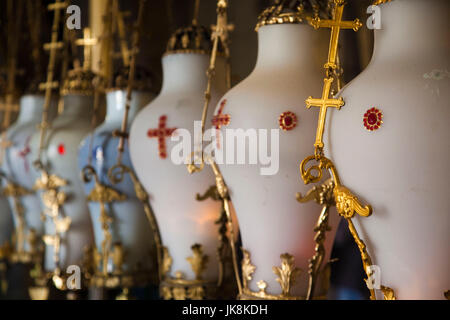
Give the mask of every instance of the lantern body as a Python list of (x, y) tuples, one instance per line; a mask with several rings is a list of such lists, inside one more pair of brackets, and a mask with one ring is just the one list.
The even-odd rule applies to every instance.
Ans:
[[(123, 181), (117, 184), (112, 184), (108, 175), (108, 170), (117, 164), (119, 137), (113, 137), (113, 131), (120, 130), (125, 110), (126, 96), (126, 90), (114, 90), (107, 93), (107, 111), (105, 121), (95, 129), (91, 148), (91, 133), (84, 139), (80, 146), (78, 163), (80, 172), (88, 165), (88, 157), (91, 152), (92, 161), (91, 165), (95, 169), (100, 183), (117, 191), (122, 195), (126, 195), (126, 199), (105, 204), (107, 213), (113, 220), (109, 227), (112, 237), (112, 244), (121, 243), (125, 253), (125, 257), (121, 270), (126, 273), (131, 273), (139, 271), (150, 271), (155, 265), (155, 260), (151, 254), (153, 240), (148, 222), (142, 204), (136, 196), (133, 183), (130, 177), (127, 173)], [(100, 219), (101, 213), (100, 203), (91, 201), (88, 204), (94, 232), (95, 242), (98, 252), (102, 252), (102, 243), (104, 235)], [(128, 127), (140, 108), (148, 103), (153, 97), (151, 93), (133, 91), (128, 120)], [(127, 145), (125, 143), (125, 149), (121, 163), (128, 167), (132, 168)], [(84, 186), (85, 196), (90, 195), (94, 187), (95, 181), (93, 180)], [(117, 271), (111, 257), (109, 261), (108, 272)], [(111, 247), (111, 252), (115, 249)]]
[[(42, 155), (42, 161), (50, 173), (66, 180), (68, 184), (58, 189), (66, 194), (67, 199), (60, 209), (63, 217), (70, 217), (71, 221), (69, 229), (62, 236), (60, 254), (60, 266), (63, 270), (70, 265), (82, 265), (84, 249), (93, 242), (93, 232), (83, 184), (80, 178), (80, 174), (77, 169), (78, 149), (81, 141), (90, 130), (93, 100), (92, 96), (73, 94), (69, 94), (64, 97), (64, 110), (52, 123), (51, 127), (47, 132), (46, 145)], [(53, 257), (54, 251), (53, 246), (47, 246), (45, 254), (45, 270), (50, 271), (55, 269)], [(40, 133), (36, 133), (31, 140), (31, 156), (36, 160), (38, 154)], [(55, 235), (55, 228), (51, 218), (47, 217), (45, 224), (45, 234), (50, 235)], [(37, 173), (33, 180), (40, 178), (40, 173)], [(41, 189), (38, 194), (43, 194)], [(43, 202), (41, 207), (45, 207)]]
[[(448, 15), (450, 5), (448, 1), (410, 1), (396, 0), (381, 6), (382, 30), (375, 30), (375, 46), (372, 60), (366, 70), (341, 91), (345, 104), (341, 111), (332, 111), (328, 120), (327, 152), (335, 164), (344, 185), (353, 191), (361, 200), (373, 206), (373, 215), (368, 218), (357, 217), (355, 222), (358, 232), (367, 245), (373, 264), (377, 266), (382, 285), (392, 288), (398, 299), (444, 299), (444, 294), (450, 287), (450, 254), (448, 249), (450, 217), (450, 205), (447, 198), (450, 175), (445, 166), (450, 160), (450, 130), (447, 124), (450, 114), (449, 102), (450, 96), (449, 26)], [(373, 113), (382, 115), (382, 121), (374, 127), (375, 117)], [(363, 122), (366, 114), (367, 122)]]
[[(308, 261), (314, 254), (314, 229), (322, 207), (313, 202), (301, 204), (296, 201), (296, 192), (301, 192), (304, 196), (312, 186), (304, 186), (299, 171), (299, 165), (303, 158), (312, 154), (318, 115), (318, 111), (305, 109), (305, 99), (309, 96), (320, 96), (323, 80), (323, 71), (322, 66), (326, 56), (327, 32), (316, 31), (308, 25), (298, 24), (282, 24), (262, 26), (258, 32), (259, 45), (258, 58), (255, 69), (247, 78), (229, 91), (220, 102), (215, 112), (229, 115), (229, 124), (221, 127), (220, 132), (223, 138), (223, 153), (226, 164), (221, 164), (220, 168), (228, 186), (239, 222), (243, 247), (250, 255), (251, 264), (256, 267), (248, 282), (248, 288), (253, 292), (258, 292), (261, 288), (256, 285), (261, 280), (268, 284), (264, 292), (279, 297), (282, 291), (273, 267), (280, 267), (282, 262), (281, 255), (287, 253), (295, 259), (292, 267), (300, 268), (301, 272), (291, 284), (290, 296), (305, 297), (308, 285)], [(241, 153), (245, 152), (245, 163), (239, 163), (239, 149), (230, 163), (227, 156), (235, 149), (229, 145), (232, 139), (226, 131), (231, 129), (241, 129), (257, 138), (247, 138)], [(331, 231), (327, 233), (325, 243), (326, 253), (324, 265), (329, 257), (338, 221), (336, 215), (331, 212), (330, 219)], [(319, 285), (316, 289), (316, 295), (324, 295), (326, 290)], [(283, 123), (284, 129), (280, 128), (280, 116), (291, 116)], [(251, 163), (251, 152), (258, 155), (258, 163)], [(273, 158), (269, 162), (262, 155)]]
[[(173, 260), (167, 276), (175, 278), (177, 273), (187, 280), (194, 280), (196, 277), (187, 258), (193, 256), (192, 245), (197, 244), (202, 246), (204, 255), (209, 256), (205, 269), (201, 274), (203, 281), (217, 281), (218, 269), (216, 250), (218, 243), (218, 228), (215, 222), (220, 216), (220, 202), (211, 200), (197, 201), (196, 194), (206, 192), (209, 187), (216, 183), (212, 171), (208, 168), (190, 176), (184, 163), (190, 154), (188, 150), (180, 151), (181, 142), (170, 141), (175, 128), (183, 131), (177, 136), (182, 137), (193, 152), (194, 121), (200, 121), (207, 82), (206, 71), (209, 65), (209, 55), (194, 53), (174, 53), (165, 55), (162, 60), (164, 77), (162, 90), (158, 97), (143, 109), (133, 122), (130, 133), (130, 152), (132, 163), (141, 182), (149, 194), (151, 205), (155, 213), (161, 234), (163, 245), (168, 249), (168, 253)], [(214, 106), (225, 89), (225, 81), (224, 62), (219, 58), (215, 81), (213, 82), (211, 102)], [(158, 128), (164, 135), (160, 138), (156, 137)], [(213, 110), (210, 107), (209, 121)], [(176, 157), (182, 163), (176, 163)]]
[[(24, 217), (24, 238), (28, 240), (30, 229), (36, 230), (36, 236), (41, 237), (44, 233), (44, 224), (41, 218), (41, 214), (42, 210), (39, 196), (33, 192), (34, 178), (36, 173), (33, 164), (34, 159), (31, 155), (31, 149), (30, 144), (32, 136), (38, 131), (38, 125), (41, 121), (44, 102), (44, 97), (40, 95), (29, 94), (22, 97), (20, 101), (20, 113), (18, 119), (7, 131), (7, 139), (13, 144), (5, 152), (5, 157), (3, 169), (10, 182), (27, 190), (29, 192), (19, 197), (19, 202), (23, 209)], [(18, 218), (13, 198), (9, 197), (8, 201), (14, 218), (14, 225), (18, 228)], [(50, 119), (54, 117), (55, 109), (53, 104), (49, 113)], [(25, 240), (23, 250), (30, 251), (29, 242)], [(4, 187), (9, 182), (3, 181)]]

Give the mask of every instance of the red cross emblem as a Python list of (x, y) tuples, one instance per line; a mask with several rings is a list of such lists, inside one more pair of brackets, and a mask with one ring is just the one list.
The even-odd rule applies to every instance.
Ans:
[(159, 118), (159, 125), (157, 129), (149, 129), (147, 135), (151, 138), (158, 138), (158, 144), (159, 154), (160, 158), (164, 159), (167, 158), (166, 145), (165, 139), (166, 137), (170, 137), (177, 128), (166, 128), (167, 115), (164, 115)]
[(212, 122), (213, 126), (215, 126), (216, 132), (217, 148), (221, 149), (220, 148), (220, 141), (219, 136), (220, 132), (220, 128), (229, 124), (231, 118), (229, 114), (223, 114), (223, 110), (228, 100), (224, 99), (221, 103), (220, 107), (217, 114), (213, 117)]
[(18, 152), (18, 156), (22, 158), (23, 159), (25, 172), (29, 173), (29, 164), (26, 160), (27, 155), (30, 154), (31, 150), (29, 144), (31, 136), (29, 136), (26, 140), (24, 148)]

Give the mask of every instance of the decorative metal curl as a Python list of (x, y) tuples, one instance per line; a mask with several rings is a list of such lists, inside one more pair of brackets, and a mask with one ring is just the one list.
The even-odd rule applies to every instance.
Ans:
[(122, 164), (117, 164), (113, 166), (108, 170), (108, 176), (112, 184), (117, 184), (121, 183), (124, 179), (125, 178), (125, 174), (132, 172), (129, 168)]
[(205, 163), (203, 155), (203, 153), (200, 158), (201, 159), (201, 163), (197, 166), (197, 163), (195, 163), (195, 159), (193, 162), (192, 159), (195, 158), (195, 152), (192, 152), (190, 156), (188, 157), (187, 162), (188, 160), (187, 169), (190, 174), (200, 172), (204, 169)]
[(99, 183), (98, 174), (97, 176), (96, 170), (90, 165), (86, 165), (82, 170), (81, 174), (81, 178), (84, 183), (88, 183), (92, 181), (93, 178), (96, 183)]

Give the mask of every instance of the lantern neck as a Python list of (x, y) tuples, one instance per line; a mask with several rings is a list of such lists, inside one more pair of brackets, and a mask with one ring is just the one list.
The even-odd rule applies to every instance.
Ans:
[(93, 107), (93, 96), (75, 95), (68, 95), (64, 97), (64, 108), (58, 117), (69, 117), (79, 119), (89, 119), (92, 117)]
[[(107, 102), (107, 110), (105, 119), (105, 123), (121, 125), (124, 115), (126, 106), (127, 90), (117, 90), (108, 92), (106, 96)], [(132, 121), (135, 117), (139, 110), (140, 104), (136, 101), (138, 97), (138, 92), (134, 91), (132, 93), (132, 98), (128, 115), (128, 125), (130, 125)]]
[[(205, 91), (208, 79), (206, 73), (209, 66), (210, 56), (205, 54), (189, 53), (175, 53), (164, 56), (162, 60), (163, 72), (163, 84), (161, 92), (161, 95), (166, 94), (173, 93), (192, 92), (196, 93)], [(216, 71), (212, 86), (219, 88), (217, 89), (225, 90), (226, 86), (226, 72), (225, 63), (223, 58), (218, 57), (216, 64)]]
[(448, 65), (448, 58), (450, 54), (450, 21), (449, 17), (450, 7), (450, 2), (447, 0), (396, 0), (380, 6), (381, 29), (375, 30), (375, 44), (373, 57), (372, 61), (381, 61), (385, 62), (390, 60), (422, 64), (428, 61), (440, 64), (444, 62)]
[(258, 32), (258, 55), (255, 72), (268, 72), (292, 74), (299, 74), (305, 71), (321, 71), (328, 52), (329, 34), (329, 30), (322, 29), (316, 30), (312, 27), (306, 24), (282, 24), (278, 25), (269, 25), (261, 27)]
[(44, 96), (40, 95), (24, 95), (20, 100), (20, 111), (17, 119), (16, 124), (31, 123), (39, 123), (41, 120), (44, 104)]

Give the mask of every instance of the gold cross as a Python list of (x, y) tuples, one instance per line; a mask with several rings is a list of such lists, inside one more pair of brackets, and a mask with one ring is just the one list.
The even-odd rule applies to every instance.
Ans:
[(333, 107), (339, 109), (345, 104), (341, 96), (339, 99), (334, 99), (329, 97), (330, 95), (331, 85), (333, 81), (333, 77), (329, 77), (324, 79), (324, 85), (323, 89), (322, 98), (319, 99), (315, 99), (310, 96), (306, 101), (306, 106), (308, 109), (313, 106), (318, 108), (319, 106), (320, 110), (317, 131), (316, 136), (316, 140), (314, 146), (317, 148), (322, 149), (324, 145), (323, 142), (323, 136), (327, 110), (329, 107)]
[(89, 70), (91, 66), (91, 64), (92, 48), (90, 47), (97, 45), (98, 41), (98, 39), (93, 37), (92, 39), (91, 37), (91, 33), (90, 28), (85, 28), (83, 31), (83, 38), (81, 39), (76, 40), (75, 44), (79, 46), (84, 46), (84, 60), (83, 67), (85, 70)]
[(358, 18), (352, 21), (342, 21), (343, 12), (345, 3), (345, 0), (334, 0), (335, 6), (332, 20), (321, 20), (317, 15), (314, 19), (310, 19), (309, 23), (316, 29), (323, 28), (331, 28), (331, 34), (328, 57), (328, 60), (324, 67), (327, 69), (329, 68), (336, 69), (337, 65), (336, 63), (340, 29), (352, 29), (357, 32), (362, 26), (362, 24)]
[(335, 5), (332, 20), (321, 20), (317, 15), (314, 19), (310, 19), (309, 23), (316, 29), (323, 27), (331, 28), (331, 35), (327, 63), (323, 66), (327, 71), (327, 76), (324, 80), (324, 85), (321, 99), (316, 99), (309, 97), (306, 101), (306, 106), (308, 109), (312, 106), (320, 108), (320, 111), (316, 136), (316, 140), (314, 145), (317, 151), (321, 151), (324, 146), (323, 141), (323, 137), (327, 111), (328, 107), (333, 107), (339, 110), (344, 104), (343, 98), (336, 99), (330, 98), (331, 86), (334, 80), (332, 76), (329, 72), (330, 69), (337, 69), (337, 53), (340, 29), (352, 29), (356, 32), (362, 25), (358, 18), (353, 21), (342, 21), (342, 19), (345, 2), (344, 0), (334, 0)]

